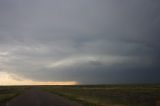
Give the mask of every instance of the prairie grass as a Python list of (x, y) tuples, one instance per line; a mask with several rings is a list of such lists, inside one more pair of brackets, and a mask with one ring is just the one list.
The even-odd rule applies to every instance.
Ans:
[(42, 89), (52, 93), (54, 93), (58, 95), (64, 96), (70, 99), (75, 100), (85, 105), (86, 106), (160, 106), (160, 86), (158, 85), (98, 85), (86, 85), (84, 86), (43, 86)]
[(23, 90), (27, 87), (20, 86), (22, 87), (18, 86), (0, 86), (0, 106), (3, 105), (8, 101), (18, 95), (23, 91), (25, 91)]

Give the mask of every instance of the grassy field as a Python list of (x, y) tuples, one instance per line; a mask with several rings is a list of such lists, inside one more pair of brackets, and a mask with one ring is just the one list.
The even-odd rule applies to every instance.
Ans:
[[(84, 106), (160, 106), (160, 85), (83, 85), (79, 86), (34, 86), (41, 89), (58, 95), (63, 96), (69, 99), (74, 100), (82, 104), (84, 104)], [(3, 104), (11, 99), (16, 96), (23, 92), (27, 88), (29, 88), (29, 86), (7, 86), (5, 87), (0, 87), (0, 106), (3, 106)], [(32, 86), (30, 86), (32, 88), (33, 86)]]
[(75, 100), (83, 104), (85, 105), (83, 106), (160, 106), (160, 85), (102, 85), (96, 86), (98, 85), (85, 85), (83, 86), (43, 86), (42, 89), (49, 92), (54, 93), (59, 95), (64, 96), (70, 99)]
[(5, 103), (19, 94), (23, 91), (25, 91), (23, 90), (27, 87), (20, 86), (22, 87), (18, 86), (0, 86), (0, 106), (4, 106), (2, 105), (5, 104)]

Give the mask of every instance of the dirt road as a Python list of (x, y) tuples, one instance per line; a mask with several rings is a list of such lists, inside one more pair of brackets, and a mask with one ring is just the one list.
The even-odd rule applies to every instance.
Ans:
[(46, 92), (35, 89), (30, 89), (28, 90), (21, 95), (13, 99), (6, 104), (6, 106), (81, 106), (81, 105), (75, 102), (71, 101), (67, 99), (53, 94)]

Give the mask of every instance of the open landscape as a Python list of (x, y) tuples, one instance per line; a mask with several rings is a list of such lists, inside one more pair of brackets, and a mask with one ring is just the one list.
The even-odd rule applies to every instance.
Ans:
[(0, 106), (160, 106), (160, 0), (0, 0)]
[(5, 86), (1, 87), (0, 96), (0, 106), (28, 106), (26, 105), (33, 106), (44, 106), (42, 105), (49, 106), (160, 106), (160, 85), (78, 85), (76, 86), (29, 86), (3, 87)]

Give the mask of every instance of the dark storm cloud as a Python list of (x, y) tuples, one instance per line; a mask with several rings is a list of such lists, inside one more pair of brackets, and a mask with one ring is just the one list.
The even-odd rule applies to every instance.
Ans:
[(34, 80), (43, 81), (68, 81), (72, 80), (82, 83), (127, 83), (131, 82), (134, 83), (139, 82), (143, 83), (147, 82), (149, 83), (153, 82), (158, 83), (160, 80), (158, 77), (160, 67), (158, 66), (160, 57), (160, 29), (160, 2), (157, 0), (130, 0), (132, 1), (124, 0), (119, 1), (117, 0), (72, 0), (17, 0), (0, 0), (0, 61), (1, 71), (5, 71), (29, 78)]

